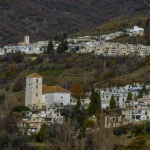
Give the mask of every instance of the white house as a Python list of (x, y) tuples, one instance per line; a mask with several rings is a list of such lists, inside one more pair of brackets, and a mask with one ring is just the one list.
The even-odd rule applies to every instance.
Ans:
[(131, 109), (129, 110), (122, 110), (122, 116), (123, 114), (128, 121), (129, 119), (129, 122), (136, 122), (145, 120), (149, 120), (150, 118), (150, 110), (148, 109)]
[(41, 109), (46, 107), (46, 109), (50, 109), (53, 105), (61, 106), (65, 105), (69, 105), (70, 103), (70, 98), (71, 92), (68, 91), (58, 86), (47, 86), (43, 84), (42, 85), (42, 81), (43, 77), (36, 73), (34, 73), (29, 75), (26, 77), (26, 81), (25, 98), (25, 105), (33, 109)]
[(137, 27), (139, 26), (134, 26), (134, 28), (133, 29), (129, 29), (125, 30), (128, 32), (126, 33), (130, 35), (128, 36), (138, 35), (143, 36), (144, 34), (144, 29), (142, 28)]

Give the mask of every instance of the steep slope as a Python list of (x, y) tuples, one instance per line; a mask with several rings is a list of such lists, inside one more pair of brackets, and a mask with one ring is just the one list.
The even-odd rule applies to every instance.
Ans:
[(0, 41), (0, 46), (8, 43), (17, 42), (22, 39), (24, 34), (29, 34), (33, 40), (47, 39), (59, 33), (66, 32), (76, 32), (83, 29), (93, 26), (99, 25), (104, 22), (115, 17), (126, 14), (129, 14), (134, 11), (134, 8), (146, 5), (147, 1), (145, 0), (136, 0), (132, 1), (122, 0), (67, 0), (23, 0), (0, 0)]

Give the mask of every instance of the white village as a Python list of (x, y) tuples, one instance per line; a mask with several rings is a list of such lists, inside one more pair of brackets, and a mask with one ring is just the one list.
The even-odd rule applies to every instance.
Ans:
[[(31, 111), (25, 111), (25, 115), (21, 122), (18, 125), (21, 130), (24, 134), (32, 135), (34, 133), (38, 133), (43, 123), (44, 124), (50, 125), (53, 124), (65, 124), (65, 114), (60, 111), (66, 109), (70, 109), (77, 104), (77, 99), (72, 97), (72, 93), (65, 89), (59, 86), (47, 86), (42, 83), (43, 77), (37, 73), (33, 73), (26, 77), (25, 98), (25, 106), (29, 107)], [(123, 87), (113, 87), (104, 89), (100, 89), (96, 88), (95, 90), (99, 93), (101, 100), (101, 111), (105, 113), (105, 128), (117, 127), (131, 123), (145, 121), (150, 119), (150, 84), (140, 84), (136, 83), (133, 85), (127, 85)], [(88, 96), (81, 100), (81, 105), (86, 109), (90, 106), (90, 99), (91, 93), (89, 93)], [(110, 111), (110, 100), (114, 99), (118, 112), (115, 108)], [(97, 121), (95, 116), (89, 118), (89, 120)], [(140, 94), (141, 89), (146, 93)]]
[[(122, 35), (127, 35), (135, 37), (136, 36), (143, 36), (144, 34), (144, 29), (134, 25), (133, 29), (126, 29), (126, 32), (119, 31), (105, 35), (95, 36), (87, 36), (72, 38), (67, 38), (68, 46), (68, 52), (72, 51), (76, 51), (78, 53), (88, 53), (92, 52), (98, 55), (106, 56), (110, 57), (121, 56), (132, 56), (136, 55), (137, 56), (144, 57), (150, 54), (150, 46), (146, 46), (141, 44), (131, 44), (127, 43), (125, 44), (108, 42), (108, 40), (114, 39)], [(6, 54), (10, 53), (14, 53), (18, 51), (28, 54), (40, 54), (44, 53), (47, 47), (49, 41), (38, 41), (31, 44), (30, 41), (30, 37), (27, 35), (28, 36), (24, 36), (24, 41), (17, 44), (9, 44), (0, 49), (0, 56), (6, 55)], [(54, 50), (56, 51), (58, 47), (61, 42), (53, 40), (52, 43), (53, 41)]]
[[(49, 125), (54, 124), (65, 124), (65, 114), (60, 110), (65, 109), (70, 109), (77, 104), (77, 99), (73, 98), (71, 92), (57, 85), (52, 86), (48, 86), (43, 84), (43, 77), (36, 73), (32, 73), (34, 74), (30, 74), (26, 77), (25, 96), (25, 105), (31, 110), (24, 112), (25, 116), (18, 124), (19, 127), (24, 134), (32, 135), (39, 132), (42, 125), (45, 124)], [(101, 111), (105, 113), (105, 128), (117, 127), (128, 124), (134, 122), (138, 122), (148, 120), (150, 119), (150, 84), (140, 84), (136, 83), (133, 85), (127, 85), (123, 87), (114, 87), (103, 89), (94, 89), (99, 93), (101, 100)], [(107, 42), (107, 40), (114, 39), (122, 35), (137, 36), (144, 36), (144, 29), (134, 25), (133, 29), (126, 29), (126, 32), (122, 32), (120, 31), (106, 35), (94, 36), (87, 36), (72, 38), (67, 38), (68, 48), (67, 52), (74, 51), (77, 53), (92, 53), (106, 57), (127, 56), (137, 56), (144, 57), (150, 54), (150, 46), (145, 46), (141, 44), (132, 44), (126, 43), (126, 44)], [(17, 44), (11, 44), (7, 45), (0, 49), (0, 55), (4, 56), (10, 53), (15, 53), (19, 51), (26, 54), (40, 54), (44, 53), (47, 47), (49, 41), (39, 41), (31, 44), (29, 39), (31, 38), (27, 35), (28, 36), (24, 36), (24, 41)], [(81, 103), (84, 108), (88, 108), (90, 104), (90, 99), (91, 93), (88, 93), (86, 98), (81, 99)], [(114, 111), (110, 113), (110, 102), (112, 98), (115, 101), (117, 110), (119, 108), (119, 112)], [(56, 51), (60, 43), (61, 42), (53, 40), (54, 50)], [(144, 90), (144, 95), (140, 95), (140, 90)], [(96, 121), (96, 117), (94, 116), (89, 119)]]

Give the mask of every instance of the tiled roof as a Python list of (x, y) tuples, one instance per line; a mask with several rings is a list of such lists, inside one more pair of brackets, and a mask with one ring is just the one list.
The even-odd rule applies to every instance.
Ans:
[(50, 93), (60, 93), (58, 92), (65, 93), (72, 93), (70, 92), (69, 91), (62, 88), (63, 87), (55, 86), (47, 86), (43, 84), (42, 88), (42, 92), (43, 94)]
[(32, 73), (34, 74), (31, 74), (25, 77), (28, 78), (42, 78), (42, 76), (36, 73)]

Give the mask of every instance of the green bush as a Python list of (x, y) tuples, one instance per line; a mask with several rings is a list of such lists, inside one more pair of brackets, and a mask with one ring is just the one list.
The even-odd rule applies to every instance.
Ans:
[(117, 136), (121, 136), (122, 134), (126, 134), (126, 129), (123, 127), (118, 127), (114, 129), (114, 134)]
[(28, 111), (31, 109), (25, 106), (17, 106), (13, 108), (14, 113), (15, 112), (19, 112)]
[(145, 123), (144, 128), (145, 132), (148, 134), (150, 134), (150, 122), (146, 122), (148, 123)]
[(133, 130), (134, 136), (138, 136), (138, 135), (143, 133), (144, 126), (142, 125), (136, 125)]

